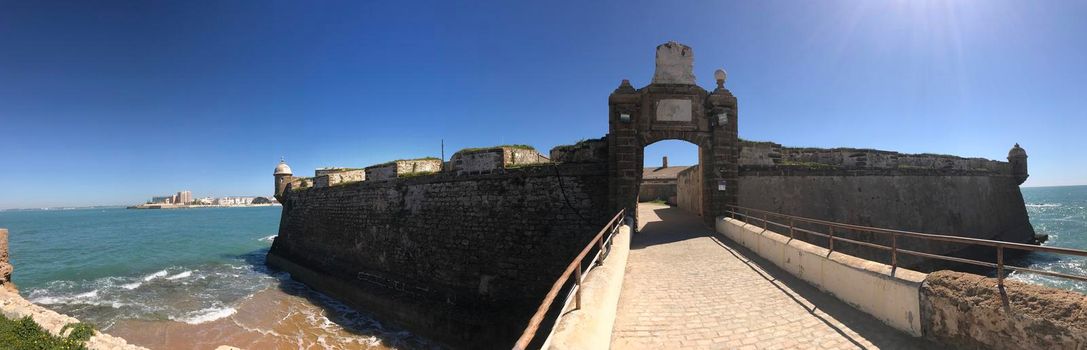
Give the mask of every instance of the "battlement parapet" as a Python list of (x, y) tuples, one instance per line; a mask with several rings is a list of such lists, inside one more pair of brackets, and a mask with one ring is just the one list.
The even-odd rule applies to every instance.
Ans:
[(400, 177), (421, 175), (440, 172), (442, 169), (443, 161), (437, 158), (430, 157), (426, 158), (398, 160), (372, 166), (366, 167), (364, 176), (367, 181), (382, 181), (395, 179)]
[(335, 167), (328, 167), (322, 168), (315, 169), (315, 177), (319, 176), (337, 174), (345, 173), (349, 173), (364, 172), (364, 168), (357, 168)]
[(554, 147), (550, 151), (550, 158), (552, 162), (567, 163), (603, 162), (608, 160), (608, 149), (607, 138), (583, 140), (572, 145), (563, 145)]
[(494, 147), (466, 149), (459, 151), (452, 156), (447, 170), (460, 174), (471, 174), (490, 173), (498, 170), (513, 167), (549, 163), (550, 159), (542, 155), (531, 146), (519, 145), (503, 145)]
[(350, 168), (324, 168), (316, 170), (313, 185), (315, 187), (327, 187), (334, 186), (345, 183), (358, 182), (366, 180), (366, 174), (364, 169)]
[(292, 177), (286, 188), (293, 190), (299, 190), (306, 189), (314, 187), (315, 182), (315, 178), (311, 177)]
[(888, 171), (913, 175), (923, 175), (927, 173), (942, 175), (979, 175), (983, 174), (1006, 175), (1012, 173), (1008, 163), (980, 158), (967, 158), (949, 155), (929, 154), (905, 154), (897, 152), (871, 149), (847, 148), (811, 148), (787, 147), (771, 142), (742, 141), (741, 146), (739, 163), (742, 169), (749, 171), (770, 172), (781, 171), (792, 173), (804, 172), (829, 173), (837, 173), (862, 170), (868, 175)]

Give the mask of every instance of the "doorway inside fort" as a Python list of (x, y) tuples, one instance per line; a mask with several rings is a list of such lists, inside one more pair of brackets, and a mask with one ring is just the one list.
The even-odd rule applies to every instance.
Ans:
[(662, 140), (646, 146), (643, 150), (643, 164), (641, 180), (638, 185), (638, 203), (640, 211), (646, 211), (649, 206), (655, 211), (665, 211), (680, 210), (696, 216), (702, 216), (702, 153), (702, 148), (692, 143), (680, 140)]

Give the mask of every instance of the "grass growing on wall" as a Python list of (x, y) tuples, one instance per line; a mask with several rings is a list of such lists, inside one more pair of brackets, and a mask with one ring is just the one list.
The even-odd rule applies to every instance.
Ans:
[(419, 171), (417, 172), (408, 173), (400, 174), (397, 176), (400, 178), (410, 178), (424, 176), (432, 175), (438, 173), (434, 171)]
[(469, 148), (461, 149), (455, 153), (463, 153), (479, 151), (499, 149), (500, 148), (522, 149), (529, 150), (535, 150), (534, 146), (522, 144), (509, 144), (505, 145), (501, 145), (488, 147)]
[(812, 162), (802, 162), (786, 160), (777, 165), (781, 166), (788, 167), (804, 168), (812, 170), (825, 169), (834, 169), (838, 168), (838, 166), (827, 164), (818, 163)]
[(554, 147), (554, 150), (566, 151), (576, 149), (584, 146), (591, 142), (602, 142), (605, 140), (602, 138), (598, 139), (582, 139), (577, 142), (573, 144), (567, 145), (561, 145)]
[(534, 167), (553, 166), (554, 164), (555, 163), (547, 162), (541, 162), (539, 163), (516, 164), (508, 165), (510, 166), (505, 166), (506, 169), (518, 169), (523, 168)]
[(85, 342), (93, 335), (94, 331), (90, 325), (81, 323), (71, 324), (64, 327), (64, 331), (70, 331), (67, 337), (58, 337), (51, 334), (36, 323), (29, 316), (16, 320), (12, 320), (0, 314), (0, 346), (4, 349), (27, 350), (53, 350), (86, 349)]
[(436, 157), (431, 157), (426, 157), (410, 159), (400, 159), (392, 161), (382, 163), (366, 167), (364, 170), (367, 169), (386, 166), (395, 164), (398, 162), (421, 161), (428, 161), (433, 160), (440, 161), (442, 160)]

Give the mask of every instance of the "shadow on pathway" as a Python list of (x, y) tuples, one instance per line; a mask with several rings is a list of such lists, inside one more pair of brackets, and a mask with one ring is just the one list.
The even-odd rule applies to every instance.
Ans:
[(634, 235), (613, 336), (613, 348), (733, 348), (932, 349), (940, 346), (898, 331), (783, 271), (703, 224), (701, 218), (676, 208), (643, 203), (638, 208), (640, 231)]

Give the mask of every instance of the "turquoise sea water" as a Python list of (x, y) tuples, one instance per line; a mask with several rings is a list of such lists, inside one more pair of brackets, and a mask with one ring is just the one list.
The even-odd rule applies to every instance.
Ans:
[[(1067, 186), (1057, 187), (1021, 188), (1031, 222), (1037, 233), (1048, 234), (1050, 239), (1043, 245), (1087, 250), (1087, 186)], [(1042, 253), (1033, 253), (1017, 264), (1037, 269), (1087, 276), (1087, 257), (1080, 257)], [(1013, 279), (1079, 291), (1087, 294), (1087, 282), (1077, 282), (1066, 279), (1026, 273), (1017, 273), (1011, 275)]]
[(128, 210), (124, 208), (8, 211), (0, 212), (0, 227), (8, 228), (12, 260), (15, 270), (13, 279), (23, 295), (31, 300), (107, 328), (118, 319), (170, 320), (197, 323), (227, 316), (234, 311), (231, 306), (248, 296), (275, 284), (279, 278), (263, 267), (264, 255), (278, 230), (280, 207), (249, 207), (158, 210)]

